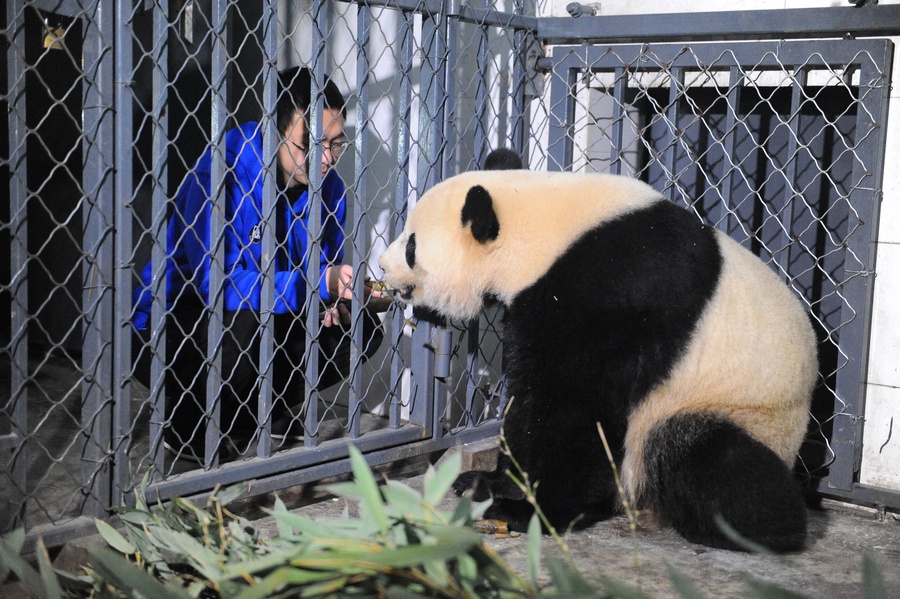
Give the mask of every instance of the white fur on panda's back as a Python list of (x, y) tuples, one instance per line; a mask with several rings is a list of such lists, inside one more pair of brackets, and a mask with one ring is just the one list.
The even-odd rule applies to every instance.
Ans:
[(798, 299), (767, 265), (722, 232), (716, 231), (723, 262), (719, 283), (697, 326), (693, 339), (704, 339), (703, 343), (691, 343), (689, 350), (678, 362), (667, 380), (651, 392), (630, 416), (625, 444), (626, 454), (623, 469), (626, 486), (633, 495), (639, 497), (644, 483), (642, 448), (654, 426), (677, 413), (705, 411), (732, 420), (774, 451), (791, 468), (805, 434), (812, 393), (818, 370), (816, 340), (806, 312)]
[[(435, 227), (446, 226), (447, 221), (458, 217), (469, 189), (477, 185), (487, 189), (501, 227), (497, 240), (489, 244), (492, 255), (489, 262), (476, 261), (482, 266), (490, 267), (491, 292), (507, 303), (520, 291), (533, 283), (586, 231), (603, 222), (661, 200), (661, 196), (649, 186), (637, 180), (613, 175), (518, 171), (481, 171), (461, 174), (442, 183), (424, 195), (410, 216), (410, 225), (415, 229), (427, 224)], [(430, 204), (444, 204), (439, 207)]]

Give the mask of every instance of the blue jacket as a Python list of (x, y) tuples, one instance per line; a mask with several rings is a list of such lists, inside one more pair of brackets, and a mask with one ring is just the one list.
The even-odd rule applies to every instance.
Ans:
[[(225, 279), (224, 304), (226, 310), (250, 309), (259, 310), (263, 276), (261, 272), (267, 265), (261, 263), (262, 201), (265, 170), (262, 152), (262, 130), (258, 123), (250, 122), (226, 133), (225, 225), (224, 229)], [(181, 185), (167, 229), (166, 308), (171, 310), (180, 297), (195, 296), (208, 303), (209, 291), (211, 188), (211, 147), (203, 155)], [(276, 209), (285, 215), (284, 223), (293, 223), (287, 231), (284, 251), (275, 252), (289, 258), (278, 262), (275, 271), (275, 313), (300, 312), (306, 295), (307, 241), (309, 194), (305, 190), (291, 207), (282, 192), (277, 194)], [(322, 209), (321, 253), (319, 257), (320, 275), (328, 265), (340, 264), (343, 256), (345, 210), (345, 186), (335, 171), (330, 170), (324, 180), (322, 187), (323, 204)], [(136, 329), (146, 329), (152, 302), (152, 263), (148, 262), (141, 274), (141, 285), (133, 293), (134, 312), (133, 323)], [(327, 281), (322, 277), (320, 287), (321, 299), (328, 301)]]

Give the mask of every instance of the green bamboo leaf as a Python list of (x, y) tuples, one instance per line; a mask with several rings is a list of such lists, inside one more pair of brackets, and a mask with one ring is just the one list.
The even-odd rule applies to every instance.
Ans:
[[(348, 534), (348, 529), (340, 526), (329, 526), (325, 520), (314, 521), (301, 515), (285, 511), (281, 512), (270, 510), (266, 510), (275, 518), (279, 533), (283, 537), (293, 536), (295, 531), (303, 535), (314, 537), (329, 538), (329, 537), (341, 539), (348, 538), (358, 538), (358, 535)], [(334, 520), (331, 524), (337, 524)]]
[(208, 503), (211, 507), (214, 499), (218, 501), (220, 505), (227, 506), (247, 493), (250, 487), (249, 482), (245, 481), (215, 490)]
[(446, 561), (426, 561), (421, 564), (425, 572), (427, 577), (431, 579), (438, 587), (447, 587), (451, 585), (451, 576)]
[(136, 553), (135, 547), (119, 533), (116, 529), (106, 522), (99, 519), (95, 519), (95, 524), (99, 533), (110, 546), (118, 552), (128, 555)]
[(119, 555), (108, 549), (101, 548), (90, 552), (90, 564), (103, 578), (107, 582), (126, 596), (136, 599), (189, 599), (188, 594), (182, 589), (165, 585), (148, 573), (142, 570)]
[(459, 451), (454, 451), (440, 466), (436, 471), (430, 464), (424, 478), (424, 499), (427, 504), (433, 506), (440, 502), (446, 495), (459, 474), (461, 466), (461, 455)]
[(17, 543), (17, 539), (11, 540), (4, 538), (0, 545), (0, 563), (5, 564), (21, 581), (32, 593), (42, 597), (46, 596), (43, 582), (39, 573), (21, 557), (20, 550), (12, 550)]
[[(19, 556), (24, 545), (25, 537), (24, 527), (13, 531), (4, 537), (0, 537), (0, 545), (4, 546), (9, 553)], [(5, 582), (10, 572), (10, 568), (6, 564), (4, 560), (0, 559), (0, 586)]]
[[(159, 529), (156, 533), (169, 549), (183, 558), (187, 558), (189, 562), (206, 576), (211, 578), (220, 572), (219, 562), (222, 558), (219, 553), (205, 546), (185, 532), (163, 529)], [(166, 559), (171, 563), (173, 559)]]
[(263, 599), (269, 597), (280, 590), (290, 585), (299, 586), (314, 584), (324, 580), (329, 581), (334, 579), (336, 575), (332, 572), (318, 572), (298, 569), (293, 567), (283, 567), (275, 570), (266, 576), (256, 580), (255, 584), (248, 586), (241, 591), (234, 599)]
[(863, 579), (864, 595), (865, 599), (887, 599), (882, 572), (871, 556), (865, 555), (863, 559)]
[(541, 524), (538, 514), (534, 513), (529, 523), (527, 534), (528, 535), (527, 550), (526, 556), (528, 577), (532, 583), (537, 584), (540, 571), (541, 553)]
[(705, 597), (694, 584), (693, 582), (688, 579), (672, 567), (667, 565), (667, 569), (674, 588), (683, 599), (702, 599)]
[(354, 445), (348, 445), (350, 459), (354, 477), (362, 497), (360, 504), (360, 510), (369, 516), (378, 526), (382, 533), (386, 533), (389, 527), (389, 522), (385, 510), (381, 494), (372, 472), (361, 452)]
[(430, 513), (426, 511), (423, 501), (422, 495), (407, 485), (396, 481), (388, 480), (381, 490), (384, 496), (386, 504), (386, 509), (390, 514), (396, 518), (403, 517), (421, 520), (425, 520), (433, 517)]
[(40, 538), (37, 545), (36, 552), (39, 570), (44, 589), (44, 599), (63, 599), (63, 592), (55, 572), (50, 562), (45, 545)]
[[(572, 599), (600, 599), (601, 595), (586, 582), (578, 570), (574, 569), (566, 562), (548, 555), (546, 562), (553, 586), (553, 591), (542, 596)], [(626, 594), (614, 594), (622, 599), (649, 599), (640, 594), (630, 594), (630, 589), (622, 588)]]
[(450, 523), (458, 523), (466, 525), (471, 525), (475, 520), (472, 515), (472, 493), (465, 493), (460, 497), (456, 507), (450, 519)]
[(472, 556), (468, 554), (459, 555), (458, 562), (458, 567), (459, 575), (461, 579), (474, 582), (478, 577), (478, 564)]
[(116, 513), (122, 522), (129, 524), (134, 524), (140, 527), (142, 524), (155, 521), (152, 515), (144, 511), (131, 508), (117, 508)]
[(276, 495), (274, 508), (271, 510), (265, 510), (274, 517), (279, 537), (286, 537), (293, 536), (294, 532), (294, 528), (279, 516), (283, 514), (289, 513), (284, 503), (279, 496)]

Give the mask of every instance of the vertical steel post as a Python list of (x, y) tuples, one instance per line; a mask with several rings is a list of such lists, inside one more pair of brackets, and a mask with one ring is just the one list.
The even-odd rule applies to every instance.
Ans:
[[(417, 190), (420, 195), (439, 182), (442, 178), (444, 138), (444, 118), (446, 69), (445, 30), (441, 14), (422, 14), (422, 36), (424, 57), (422, 61), (419, 109), (420, 141), (417, 180)], [(411, 379), (410, 400), (412, 404), (410, 420), (425, 427), (428, 433), (440, 437), (441, 427), (438, 421), (441, 414), (440, 400), (435, 397), (434, 356), (430, 349), (434, 325), (420, 320), (412, 334), (411, 347)]]
[(729, 87), (726, 99), (726, 128), (723, 146), (725, 156), (723, 161), (726, 171), (719, 186), (719, 191), (721, 198), (715, 214), (711, 215), (714, 225), (727, 234), (732, 234), (731, 225), (736, 219), (730, 214), (734, 204), (732, 194), (734, 187), (734, 173), (738, 166), (734, 162), (738, 126), (741, 121), (739, 116), (740, 110), (741, 94), (744, 84), (744, 77), (740, 66), (732, 66), (729, 70)]
[(152, 138), (152, 155), (153, 185), (151, 202), (152, 214), (152, 245), (151, 252), (152, 276), (151, 280), (152, 294), (151, 318), (149, 324), (151, 331), (150, 341), (151, 361), (150, 369), (151, 393), (151, 417), (150, 421), (151, 457), (155, 472), (160, 474), (165, 472), (164, 455), (164, 436), (166, 390), (165, 379), (167, 356), (166, 337), (166, 266), (168, 250), (166, 238), (168, 205), (168, 61), (168, 19), (167, 8), (155, 6), (152, 10), (153, 55), (152, 96), (153, 123)]
[(792, 237), (795, 201), (803, 202), (803, 194), (798, 189), (797, 180), (799, 155), (801, 144), (799, 138), (802, 105), (805, 97), (805, 89), (807, 82), (807, 70), (805, 66), (796, 67), (792, 85), (792, 99), (788, 125), (789, 129), (787, 161), (782, 172), (785, 182), (784, 195), (784, 203), (780, 213), (780, 229), (778, 237), (778, 246), (774, 248), (773, 259), (782, 272), (782, 278), (789, 286), (792, 278), (790, 273), (792, 258), (795, 249)]
[(257, 408), (257, 421), (262, 425), (257, 446), (257, 455), (262, 458), (270, 456), (272, 449), (271, 431), (273, 402), (274, 346), (274, 329), (275, 241), (273, 232), (275, 228), (275, 213), (278, 170), (276, 162), (277, 151), (281, 135), (277, 130), (277, 50), (278, 44), (277, 33), (277, 0), (267, 0), (262, 19), (264, 35), (263, 112), (261, 122), (263, 141), (263, 159), (267, 165), (263, 187), (262, 213), (269, 223), (263, 230), (261, 254), (261, 267), (264, 271), (260, 302), (261, 335), (259, 360), (260, 384)]
[(678, 198), (678, 177), (676, 171), (677, 166), (678, 148), (681, 138), (681, 132), (679, 128), (679, 122), (681, 115), (681, 98), (684, 92), (684, 79), (685, 69), (681, 67), (673, 67), (670, 75), (671, 79), (669, 95), (669, 101), (666, 112), (666, 120), (668, 124), (669, 133), (665, 153), (663, 168), (668, 172), (669, 182), (664, 190), (667, 198), (674, 203)]
[[(845, 356), (847, 361), (837, 372), (832, 443), (836, 459), (829, 469), (828, 484), (832, 489), (851, 490), (859, 470), (863, 443), (864, 409), (876, 255), (878, 218), (883, 189), (884, 152), (888, 105), (891, 86), (889, 80), (892, 69), (893, 45), (886, 43), (882, 54), (861, 60), (859, 75), (861, 102), (865, 109), (857, 109), (855, 133), (857, 159), (852, 172), (852, 186), (848, 200), (851, 206), (846, 256), (844, 264), (842, 295), (844, 299), (840, 321), (846, 323), (840, 330), (840, 356)], [(853, 229), (866, 223), (870, 225), (868, 236), (850, 234)]]
[(11, 422), (11, 434), (16, 435), (18, 442), (8, 462), (11, 483), (9, 507), (3, 509), (4, 515), (0, 521), (0, 530), (6, 532), (26, 525), (27, 475), (27, 449), (28, 425), (27, 418), (29, 369), (28, 362), (28, 282), (29, 266), (27, 205), (28, 199), (26, 138), (28, 133), (26, 118), (25, 73), (26, 69), (25, 52), (25, 22), (24, 7), (16, 2), (6, 2), (8, 48), (7, 52), (9, 129), (10, 209), (11, 336), (10, 341), (11, 372), (9, 414)]
[[(573, 138), (572, 129), (574, 125), (575, 103), (576, 90), (579, 72), (585, 63), (576, 55), (568, 55), (553, 70), (554, 75), (551, 80), (551, 89), (550, 124), (548, 140), (548, 171), (568, 171), (572, 169), (573, 161)], [(560, 72), (564, 76), (556, 76)]]
[(367, 270), (365, 246), (366, 242), (364, 225), (370, 205), (368, 189), (370, 152), (368, 130), (370, 126), (369, 105), (369, 81), (371, 65), (369, 60), (370, 34), (373, 21), (371, 6), (359, 4), (357, 16), (357, 99), (355, 145), (355, 188), (356, 207), (354, 211), (353, 238), (354, 257), (353, 262), (353, 299), (351, 307), (352, 319), (350, 357), (348, 434), (352, 440), (360, 436), (360, 420), (362, 409), (362, 351), (365, 340), (363, 329), (365, 310), (364, 277)]
[(622, 157), (624, 138), (624, 127), (627, 116), (625, 105), (625, 96), (627, 88), (629, 73), (624, 67), (617, 67), (614, 72), (615, 76), (613, 91), (613, 119), (611, 139), (612, 146), (611, 150), (613, 155), (611, 159), (610, 172), (621, 176), (623, 163)]
[(109, 454), (111, 446), (112, 414), (112, 339), (114, 272), (113, 240), (115, 207), (113, 181), (115, 156), (114, 137), (114, 97), (115, 93), (113, 61), (114, 13), (112, 0), (97, 0), (90, 18), (86, 18), (82, 61), (85, 74), (83, 107), (84, 163), (82, 184), (86, 196), (83, 211), (83, 332), (82, 361), (83, 383), (82, 426), (86, 437), (82, 458), (82, 486), (86, 494), (83, 515), (100, 516), (111, 506), (111, 495)]
[(209, 469), (218, 465), (218, 448), (222, 440), (223, 423), (221, 418), (222, 356), (221, 347), (224, 335), (225, 252), (224, 243), (226, 220), (226, 142), (225, 137), (228, 121), (227, 99), (229, 90), (227, 73), (228, 65), (228, 42), (227, 0), (212, 0), (212, 40), (211, 79), (213, 87), (211, 91), (211, 200), (209, 230), (209, 248), (210, 253), (208, 315), (206, 408), (204, 468)]
[(321, 280), (319, 257), (322, 251), (322, 180), (321, 165), (323, 148), (320, 142), (323, 130), (323, 109), (324, 105), (323, 86), (325, 75), (325, 56), (326, 38), (320, 27), (328, 4), (323, 0), (314, 0), (312, 8), (312, 45), (314, 58), (312, 62), (311, 93), (308, 121), (310, 136), (310, 146), (307, 154), (309, 193), (307, 260), (306, 332), (306, 350), (307, 360), (305, 376), (306, 383), (304, 403), (306, 410), (304, 442), (305, 447), (315, 447), (318, 443), (319, 366), (320, 347), (318, 333), (322, 327), (319, 316), (321, 305), (319, 289)]
[[(523, 165), (528, 163), (525, 151), (527, 145), (525, 132), (527, 120), (525, 94), (527, 79), (533, 74), (527, 72), (527, 64), (526, 55), (528, 51), (528, 39), (525, 31), (517, 29), (514, 33), (513, 64), (512, 116), (511, 146), (523, 160)], [(525, 10), (524, 0), (515, 0), (515, 14), (524, 16)]]
[[(395, 191), (394, 218), (392, 218), (391, 239), (396, 239), (402, 233), (410, 192), (410, 182), (409, 178), (412, 105), (412, 85), (411, 74), (413, 69), (414, 41), (414, 13), (401, 10), (400, 41), (401, 62), (400, 69), (400, 87), (398, 101), (398, 124), (396, 137), (398, 178)], [(405, 337), (403, 333), (405, 326), (404, 312), (394, 307), (392, 314), (392, 331), (394, 336), (392, 343), (394, 350), (391, 361), (390, 398), (389, 419), (391, 428), (399, 428), (401, 419), (402, 401), (399, 392), (402, 382), (402, 374), (405, 369), (402, 353)]]
[(132, 16), (132, 0), (118, 0), (116, 4), (115, 79), (115, 174), (116, 224), (115, 247), (116, 262), (115, 281), (115, 309), (113, 325), (114, 360), (113, 367), (113, 456), (114, 462), (112, 502), (121, 505), (125, 495), (132, 486), (129, 453), (134, 425), (131, 408), (132, 386), (132, 332), (131, 317), (132, 303), (131, 292), (135, 265), (133, 263), (133, 214), (132, 209), (133, 193), (132, 170), (134, 140), (132, 118), (133, 107), (132, 52), (133, 41)]

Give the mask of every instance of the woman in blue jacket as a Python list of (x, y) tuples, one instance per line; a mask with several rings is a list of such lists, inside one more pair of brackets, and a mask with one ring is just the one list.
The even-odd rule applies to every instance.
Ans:
[[(262, 208), (266, 158), (262, 152), (262, 126), (252, 121), (226, 133), (224, 241), (224, 332), (222, 342), (221, 435), (233, 443), (251, 438), (259, 425), (255, 402), (259, 385), (260, 297), (266, 265), (261, 259), (261, 241), (265, 220)], [(166, 384), (166, 447), (181, 457), (202, 462), (205, 434), (206, 358), (211, 244), (209, 226), (214, 196), (211, 186), (212, 147), (210, 146), (181, 184), (167, 229), (166, 294), (167, 369)], [(288, 408), (303, 399), (303, 357), (305, 349), (304, 308), (307, 283), (310, 144), (307, 114), (310, 103), (311, 75), (307, 68), (293, 68), (280, 72), (276, 125), (281, 137), (276, 156), (277, 187), (275, 211), (276, 243), (274, 325), (276, 350), (272, 367), (273, 389), (272, 434), (275, 441), (303, 433), (299, 421), (293, 420)], [(349, 338), (343, 331), (350, 318), (345, 305), (335, 300), (351, 298), (352, 267), (342, 264), (346, 205), (344, 184), (333, 167), (347, 143), (343, 130), (346, 115), (344, 98), (334, 83), (326, 80), (323, 92), (322, 191), (320, 252), (316, 257), (320, 274), (319, 293), (323, 303), (319, 380), (309, 382), (322, 389), (340, 380), (349, 370)], [(148, 263), (142, 271), (141, 284), (134, 292), (134, 325), (144, 343), (135, 344), (140, 356), (136, 370), (139, 379), (149, 380), (149, 321), (154, 264)], [(383, 339), (376, 320), (366, 311), (363, 355), (370, 357)], [(228, 444), (219, 442), (219, 457), (228, 454)]]

